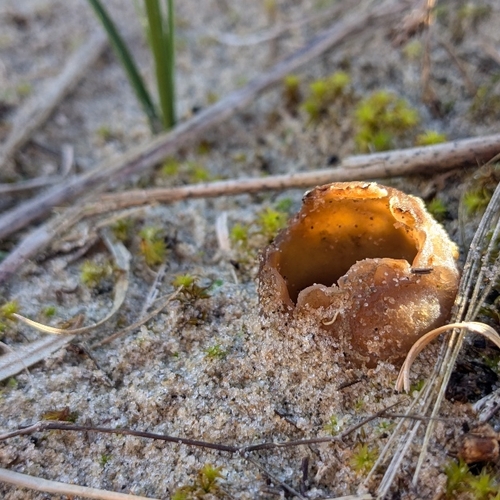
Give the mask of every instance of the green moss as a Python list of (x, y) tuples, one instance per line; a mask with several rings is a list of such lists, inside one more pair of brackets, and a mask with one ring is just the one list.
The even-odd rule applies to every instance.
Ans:
[(139, 234), (141, 239), (140, 244), (140, 251), (143, 256), (145, 261), (148, 266), (153, 266), (161, 264), (165, 260), (167, 251), (165, 242), (163, 238), (163, 231), (159, 228), (151, 226), (147, 226), (142, 229)]
[(496, 119), (496, 118), (500, 112), (500, 91), (499, 87), (500, 77), (500, 73), (497, 73), (485, 83), (479, 87), (472, 101), (469, 111), (473, 119), (483, 122), (487, 119)]
[(414, 392), (420, 392), (423, 388), (425, 385), (425, 379), (420, 379), (412, 384), (411, 383), (410, 390), (410, 394), (412, 394)]
[(465, 193), (463, 197), (463, 202), (469, 215), (485, 210), (491, 198), (492, 194), (491, 190), (483, 189), (472, 190)]
[(473, 500), (493, 500), (499, 498), (499, 485), (498, 476), (491, 471), (488, 467), (484, 467), (478, 475), (475, 475), (470, 472), (469, 467), (463, 460), (456, 461), (452, 460), (444, 467), (444, 472), (447, 478), (445, 495), (448, 500), (456, 498), (458, 493), (467, 493), (469, 498)]
[(291, 112), (295, 112), (300, 103), (302, 99), (300, 88), (300, 78), (296, 75), (287, 75), (283, 81), (283, 88), (282, 95), (284, 103), (285, 108)]
[(129, 218), (122, 218), (117, 221), (112, 225), (111, 229), (115, 237), (120, 241), (124, 242), (128, 241), (132, 238), (132, 234), (134, 225), (133, 219)]
[(108, 464), (112, 458), (112, 455), (106, 454), (101, 454), (99, 461), (99, 463), (102, 467), (106, 466), (107, 462)]
[(481, 472), (478, 476), (471, 476), (468, 481), (468, 489), (475, 500), (487, 500), (491, 499), (493, 495), (499, 491), (499, 485), (495, 477), (487, 468), (483, 468)]
[(96, 136), (101, 140), (105, 142), (107, 142), (113, 139), (114, 138), (114, 134), (110, 126), (106, 124), (103, 124), (96, 129)]
[(411, 61), (416, 61), (422, 56), (423, 52), (423, 47), (422, 43), (418, 40), (412, 40), (407, 43), (403, 49), (403, 53), (406, 58)]
[(293, 204), (293, 200), (290, 198), (282, 198), (276, 203), (275, 208), (278, 212), (287, 213), (285, 214), (290, 214)]
[(447, 499), (455, 498), (456, 494), (462, 491), (467, 487), (467, 483), (472, 476), (466, 463), (461, 460), (457, 462), (453, 460), (448, 463), (444, 468), (444, 472), (446, 476), (446, 489), (445, 494)]
[(42, 311), (43, 315), (49, 318), (53, 317), (56, 313), (56, 307), (54, 306), (46, 306)]
[(272, 241), (280, 229), (284, 227), (289, 216), (288, 212), (292, 204), (291, 200), (284, 199), (276, 204), (276, 208), (267, 207), (257, 213), (256, 218), (248, 224), (236, 223), (230, 230), (230, 238), (234, 248), (238, 251), (238, 263), (243, 264), (254, 262), (256, 253), (265, 245)]
[(17, 388), (19, 384), (16, 378), (14, 377), (10, 377), (7, 381), (5, 386), (6, 386), (7, 389), (12, 390)]
[(440, 221), (444, 220), (448, 212), (447, 208), (443, 201), (438, 198), (435, 198), (427, 203), (427, 210), (436, 220)]
[[(212, 180), (209, 170), (204, 166), (199, 163), (193, 161), (181, 162), (171, 157), (170, 159), (166, 160), (160, 170), (160, 175), (167, 178), (178, 177), (180, 181), (191, 183), (207, 182), (207, 181)], [(211, 148), (210, 144), (202, 141), (199, 146), (198, 154), (206, 154)]]
[(249, 225), (244, 225), (237, 223), (231, 228), (230, 233), (230, 238), (233, 243), (240, 245), (244, 245), (248, 242), (249, 234)]
[(476, 27), (479, 22), (489, 17), (492, 9), (491, 5), (480, 5), (473, 2), (468, 2), (457, 10), (457, 14), (458, 18), (462, 21), (466, 21), (472, 26)]
[(353, 469), (359, 474), (364, 474), (368, 473), (375, 463), (378, 455), (377, 451), (371, 448), (366, 444), (359, 444), (356, 448), (351, 458), (350, 462)]
[(336, 415), (332, 415), (329, 420), (327, 424), (324, 426), (324, 430), (326, 431), (333, 436), (337, 435), (342, 429), (344, 425), (342, 418), (340, 418)]
[(31, 84), (27, 82), (23, 82), (19, 84), (18, 84), (16, 88), (16, 92), (19, 97), (23, 98), (27, 97), (32, 94), (33, 90), (33, 88)]
[(178, 287), (188, 288), (193, 285), (195, 281), (195, 277), (191, 275), (187, 274), (183, 274), (185, 275), (179, 275), (172, 281), (172, 285), (177, 288)]
[(240, 152), (241, 153), (236, 153), (232, 155), (232, 160), (235, 162), (240, 163), (244, 163), (247, 161), (247, 157), (246, 153)]
[(207, 168), (195, 162), (187, 162), (187, 173), (189, 178), (189, 182), (194, 183), (206, 182), (211, 180), (211, 176)]
[(98, 264), (94, 262), (87, 260), (82, 264), (80, 272), (80, 281), (86, 286), (90, 288), (96, 288), (107, 278), (112, 275), (112, 266), (108, 263), (102, 264)]
[(172, 281), (172, 285), (177, 288), (182, 287), (180, 294), (184, 301), (194, 302), (199, 299), (206, 299), (210, 297), (210, 289), (212, 288), (213, 282), (211, 282), (205, 286), (201, 286), (195, 276), (188, 274), (182, 274), (184, 275), (179, 275)]
[(377, 433), (380, 435), (386, 435), (396, 426), (396, 422), (385, 421), (381, 421), (377, 426)]
[(219, 96), (216, 92), (212, 91), (208, 91), (206, 94), (206, 100), (208, 105), (212, 105), (216, 103), (219, 100)]
[(287, 214), (283, 212), (270, 208), (266, 208), (258, 214), (256, 223), (258, 230), (268, 241), (271, 241), (276, 235), (279, 230), (285, 226), (287, 219)]
[(206, 349), (205, 350), (205, 354), (207, 358), (214, 359), (224, 359), (227, 355), (227, 351), (223, 349), (221, 345), (217, 344), (216, 344), (212, 346), (211, 346)]
[(10, 320), (14, 320), (13, 314), (18, 313), (19, 311), (19, 306), (17, 301), (13, 300), (8, 302), (4, 304), (0, 307), (0, 319)]
[(446, 142), (447, 138), (446, 134), (440, 133), (436, 131), (431, 130), (427, 130), (423, 133), (418, 135), (415, 142), (416, 146), (425, 146), (437, 144), (441, 143)]
[(393, 148), (396, 144), (396, 140), (404, 137), (419, 123), (419, 117), (417, 111), (409, 106), (407, 102), (394, 94), (384, 91), (377, 91), (368, 96), (359, 103), (355, 111), (356, 126), (358, 130), (355, 140), (360, 151), (367, 152), (372, 150), (381, 151)]
[(214, 467), (207, 463), (198, 473), (196, 478), (193, 484), (179, 487), (172, 495), (171, 500), (196, 500), (204, 498), (205, 495), (210, 494), (217, 498), (222, 493), (218, 484), (219, 480), (222, 476), (221, 469)]
[(468, 184), (467, 188), (461, 199), (461, 204), (468, 215), (473, 215), (484, 210), (488, 204), (492, 196), (495, 189), (500, 181), (500, 163), (494, 164), (487, 164), (477, 171), (472, 179)]
[(351, 93), (350, 89), (351, 79), (347, 72), (339, 71), (326, 78), (317, 80), (311, 83), (309, 87), (309, 97), (303, 102), (302, 107), (309, 116), (310, 121), (318, 121), (327, 113), (329, 108), (337, 101), (350, 97)]
[(162, 175), (166, 177), (170, 177), (178, 175), (180, 170), (180, 163), (177, 159), (173, 158), (169, 158), (164, 161), (164, 162), (160, 170), (161, 174)]

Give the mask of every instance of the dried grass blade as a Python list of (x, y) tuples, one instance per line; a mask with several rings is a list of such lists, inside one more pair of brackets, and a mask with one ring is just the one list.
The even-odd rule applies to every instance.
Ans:
[[(472, 241), (463, 272), (453, 312), (452, 321), (458, 323), (465, 321), (472, 321), (477, 315), (482, 304), (480, 300), (484, 299), (484, 292), (500, 275), (500, 268), (498, 256), (492, 257), (496, 251), (494, 243), (500, 233), (500, 183), (492, 197)], [(434, 428), (437, 416), (452, 372), (463, 342), (464, 334), (454, 331), (448, 342), (443, 345), (433, 371), (429, 378), (426, 388), (425, 394), (417, 396), (421, 399), (421, 411), (424, 415), (432, 405), (432, 409), (412, 483), (417, 484), (419, 474), (424, 461)], [(418, 422), (399, 437), (399, 443), (377, 491), (377, 498), (383, 498), (388, 492), (401, 465), (404, 455), (397, 451), (405, 447), (407, 441), (412, 442), (416, 435), (414, 429)], [(489, 232), (494, 236), (488, 237)], [(395, 434), (400, 430), (396, 429)]]
[(63, 483), (36, 477), (0, 468), (0, 481), (6, 483), (19, 487), (61, 495), (66, 495), (70, 497), (79, 496), (79, 497), (103, 500), (155, 500), (148, 497), (138, 496), (87, 487)]
[(108, 321), (120, 308), (124, 301), (128, 288), (130, 261), (131, 257), (128, 251), (121, 242), (115, 242), (107, 231), (103, 231), (102, 236), (106, 245), (112, 254), (117, 268), (120, 270), (118, 279), (115, 288), (113, 307), (106, 317), (96, 324), (71, 330), (55, 328), (30, 320), (18, 314), (13, 314), (17, 319), (43, 332), (55, 334), (64, 334), (64, 337), (51, 337), (42, 339), (20, 348), (13, 352), (0, 356), (0, 381), (13, 376), (32, 365), (44, 359), (74, 339), (77, 334), (85, 333), (94, 329)]
[(130, 261), (131, 257), (128, 251), (121, 242), (114, 241), (108, 231), (103, 231), (103, 238), (106, 245), (112, 254), (116, 266), (119, 270), (118, 278), (116, 283), (113, 304), (112, 308), (105, 318), (94, 324), (83, 327), (72, 329), (67, 329), (52, 327), (29, 319), (17, 313), (11, 315), (18, 320), (42, 332), (60, 335), (75, 335), (90, 332), (105, 323), (112, 317), (113, 317), (120, 308), (124, 301), (128, 289)]
[(414, 361), (419, 354), (430, 342), (443, 333), (451, 329), (458, 329), (469, 330), (484, 336), (500, 348), (500, 337), (494, 329), (485, 323), (475, 322), (464, 322), (460, 323), (452, 323), (435, 329), (429, 332), (419, 339), (412, 347), (407, 356), (398, 376), (396, 384), (396, 390), (409, 392), (410, 387), (409, 372)]

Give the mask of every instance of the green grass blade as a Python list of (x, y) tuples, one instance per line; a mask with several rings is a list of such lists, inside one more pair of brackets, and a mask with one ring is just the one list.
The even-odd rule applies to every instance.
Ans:
[(106, 31), (110, 41), (126, 73), (130, 83), (149, 121), (152, 132), (157, 132), (159, 128), (159, 120), (158, 113), (134, 61), (125, 43), (119, 33), (118, 30), (102, 4), (99, 0), (88, 0)]
[(169, 76), (168, 74), (169, 82), (169, 96), (171, 104), (171, 114), (170, 118), (172, 123), (176, 123), (175, 96), (175, 33), (174, 0), (167, 0), (168, 22), (167, 49)]
[(162, 16), (159, 0), (144, 0), (148, 20), (150, 41), (155, 63), (158, 90), (162, 114), (162, 118), (165, 129), (171, 128), (174, 124), (174, 116), (173, 109), (174, 105), (172, 97), (171, 75), (173, 75), (173, 61), (169, 56), (168, 30), (164, 23), (164, 16)]

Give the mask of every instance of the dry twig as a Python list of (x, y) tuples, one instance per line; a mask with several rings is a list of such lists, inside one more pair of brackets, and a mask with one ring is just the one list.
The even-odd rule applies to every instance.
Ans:
[(500, 135), (460, 140), (432, 146), (411, 148), (386, 152), (348, 157), (342, 161), (338, 167), (304, 172), (271, 176), (255, 179), (242, 179), (191, 185), (174, 188), (134, 190), (113, 194), (103, 194), (98, 200), (112, 210), (154, 202), (170, 203), (188, 199), (204, 198), (260, 192), (268, 190), (279, 190), (295, 188), (306, 188), (331, 182), (370, 180), (400, 176), (424, 174), (431, 170), (433, 174), (468, 165), (476, 166), (480, 162), (490, 160), (492, 156), (500, 152)]
[(476, 165), (489, 160), (500, 151), (500, 134), (471, 139), (467, 139), (430, 146), (348, 157), (336, 168), (326, 169), (254, 179), (246, 179), (223, 181), (165, 189), (134, 190), (122, 193), (103, 195), (99, 198), (103, 205), (89, 205), (84, 208), (76, 206), (61, 216), (52, 219), (27, 236), (0, 264), (0, 283), (8, 281), (25, 261), (33, 256), (50, 242), (56, 234), (67, 229), (86, 215), (154, 202), (169, 203), (192, 198), (224, 196), (273, 190), (296, 188), (309, 188), (313, 186), (336, 181), (368, 180), (425, 173), (432, 169), (433, 173), (471, 165)]
[[(388, 416), (387, 411), (400, 404), (396, 403), (387, 407), (355, 424), (336, 436), (280, 442), (267, 442), (245, 446), (228, 445), (223, 443), (214, 443), (191, 439), (122, 428), (111, 428), (105, 427), (83, 426), (54, 421), (40, 421), (30, 426), (21, 428), (7, 433), (0, 434), (0, 442), (19, 436), (27, 436), (40, 432), (51, 430), (82, 432), (94, 432), (119, 435), (132, 436), (156, 440), (225, 452), (238, 456), (254, 464), (262, 470), (282, 487), (299, 498), (303, 498), (295, 489), (287, 485), (263, 468), (261, 464), (248, 455), (252, 452), (317, 444), (339, 442), (369, 422), (382, 416)], [(121, 497), (105, 496), (89, 496), (93, 492), (89, 489), (79, 491), (70, 489), (79, 487), (53, 482), (47, 482), (42, 479), (21, 475), (17, 478), (16, 473), (0, 468), (0, 480), (20, 486), (51, 492), (56, 492), (60, 494), (75, 494), (85, 496), (89, 498), (100, 498), (112, 500), (131, 499), (143, 499), (143, 497), (125, 496)], [(341, 497), (366, 499), (373, 498), (369, 495), (362, 495), (358, 497)], [(42, 485), (47, 488), (52, 487), (56, 489), (42, 489)], [(94, 490), (101, 493), (103, 490)]]

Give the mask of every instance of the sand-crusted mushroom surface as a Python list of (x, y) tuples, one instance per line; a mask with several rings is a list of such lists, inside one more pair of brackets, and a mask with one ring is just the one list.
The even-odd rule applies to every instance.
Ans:
[(343, 350), (347, 359), (373, 366), (380, 360), (397, 362), (405, 356), (411, 346), (421, 335), (442, 324), (449, 316), (457, 289), (459, 274), (456, 263), (457, 249), (444, 230), (431, 216), (420, 199), (392, 188), (373, 183), (352, 182), (331, 184), (315, 188), (306, 194), (300, 211), (263, 254), (260, 271), (260, 301), (264, 314), (274, 318), (286, 330), (290, 322), (299, 321), (306, 315), (314, 316), (319, 332), (326, 331), (336, 339), (338, 348)]

